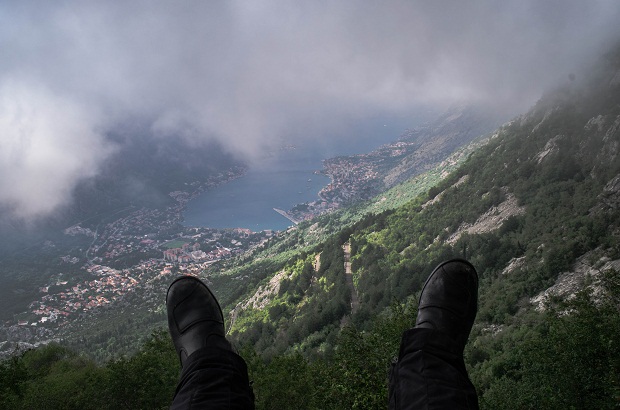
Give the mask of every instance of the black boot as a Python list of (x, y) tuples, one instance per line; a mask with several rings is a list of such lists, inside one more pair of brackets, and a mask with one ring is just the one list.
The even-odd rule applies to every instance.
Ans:
[(461, 409), (474, 410), (479, 408), (476, 390), (469, 379), (463, 356), (463, 351), (471, 330), (477, 310), (477, 297), (478, 279), (476, 271), (468, 261), (455, 259), (440, 264), (431, 274), (425, 284), (420, 297), (417, 320), (414, 328), (405, 331), (401, 340), (398, 360), (394, 362), (390, 373), (389, 394), (389, 408), (398, 410), (429, 409)]
[(214, 347), (231, 350), (231, 345), (225, 338), (223, 314), (216, 298), (204, 283), (197, 278), (190, 276), (183, 276), (175, 280), (168, 289), (166, 300), (169, 330), (175, 347), (180, 359), (182, 367), (191, 354), (204, 347)]
[(468, 261), (460, 259), (454, 259), (442, 263), (436, 267), (425, 283), (420, 298), (415, 328), (431, 328), (445, 333), (456, 342), (462, 353), (472, 328), (477, 311), (478, 287), (478, 276), (476, 270)]

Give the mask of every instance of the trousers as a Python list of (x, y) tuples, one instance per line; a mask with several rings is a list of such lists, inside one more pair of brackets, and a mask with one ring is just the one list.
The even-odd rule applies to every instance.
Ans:
[(175, 410), (186, 409), (226, 409), (237, 410), (254, 409), (254, 395), (249, 382), (247, 366), (244, 360), (238, 355), (230, 350), (218, 348), (211, 348), (207, 347), (198, 350), (188, 357), (182, 370), (171, 408)]
[(401, 341), (398, 360), (392, 364), (390, 371), (389, 391), (388, 400), (390, 410), (420, 409), (426, 410), (437, 409), (478, 409), (477, 393), (467, 374), (462, 352), (452, 339), (445, 333), (431, 329), (419, 328), (413, 328), (404, 332)]
[[(401, 341), (398, 360), (392, 363), (390, 370), (388, 408), (395, 410), (422, 409), (478, 409), (478, 401), (476, 391), (467, 374), (462, 354), (457, 346), (446, 334), (432, 329), (414, 328), (404, 332)], [(195, 352), (188, 358), (182, 371), (171, 409), (254, 409), (254, 395), (249, 381), (246, 363), (241, 357), (229, 350), (216, 348), (204, 348)]]

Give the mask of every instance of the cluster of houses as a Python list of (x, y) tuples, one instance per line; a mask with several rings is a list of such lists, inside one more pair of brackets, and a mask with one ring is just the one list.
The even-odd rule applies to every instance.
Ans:
[[(55, 322), (60, 326), (70, 314), (83, 313), (97, 307), (108, 305), (125, 294), (133, 290), (139, 283), (143, 274), (149, 272), (158, 272), (162, 275), (171, 274), (171, 266), (166, 266), (169, 262), (186, 263), (180, 266), (185, 274), (196, 273), (204, 269), (203, 265), (193, 263), (198, 261), (207, 262), (229, 257), (234, 253), (230, 249), (219, 246), (208, 253), (201, 251), (199, 243), (186, 243), (181, 248), (169, 249), (163, 252), (165, 261), (151, 260), (144, 262), (130, 270), (117, 270), (103, 265), (93, 264), (85, 269), (97, 278), (72, 285), (65, 280), (58, 280), (53, 284), (39, 288), (42, 298), (31, 303), (28, 310), (38, 317), (36, 321), (20, 320), (19, 325), (33, 325), (37, 323)], [(58, 286), (66, 287), (64, 291), (50, 293), (50, 288)]]
[[(138, 281), (129, 275), (129, 270), (119, 271), (102, 265), (92, 265), (86, 269), (91, 273), (96, 275), (97, 279), (76, 284), (64, 291), (57, 293), (44, 295), (41, 299), (30, 304), (31, 312), (39, 317), (39, 323), (52, 322), (76, 312), (84, 312), (97, 307), (109, 304), (116, 299), (129, 291), (137, 285)], [(49, 293), (49, 286), (40, 288), (41, 293)], [(55, 285), (67, 285), (67, 281), (58, 281)]]
[(229, 257), (232, 255), (232, 251), (228, 248), (220, 247), (207, 253), (200, 250), (200, 246), (197, 242), (192, 245), (186, 243), (180, 248), (166, 249), (163, 253), (164, 260), (174, 262), (185, 263), (209, 260), (217, 260)]
[(181, 248), (177, 248), (169, 249), (163, 251), (163, 256), (166, 261), (185, 263), (202, 259), (207, 255), (204, 252), (200, 251), (200, 246), (197, 242), (192, 245), (185, 243)]

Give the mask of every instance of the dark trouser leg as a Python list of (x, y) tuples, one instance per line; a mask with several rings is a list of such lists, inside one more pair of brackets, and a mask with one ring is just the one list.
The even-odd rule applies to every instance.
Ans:
[(478, 409), (478, 402), (476, 392), (467, 375), (462, 354), (456, 347), (454, 343), (445, 333), (431, 329), (421, 328), (416, 328), (405, 331), (402, 337), (398, 361), (392, 365), (390, 376), (389, 395), (389, 408), (397, 410), (410, 409)]
[(249, 383), (247, 367), (243, 359), (229, 350), (209, 347), (201, 349), (190, 355), (184, 365), (171, 409), (254, 409), (254, 395)]

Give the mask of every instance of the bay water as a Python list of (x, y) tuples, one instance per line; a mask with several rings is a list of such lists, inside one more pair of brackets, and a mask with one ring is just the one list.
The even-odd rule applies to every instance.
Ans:
[(251, 169), (243, 176), (208, 191), (188, 203), (184, 216), (184, 224), (188, 226), (202, 226), (214, 228), (247, 228), (253, 231), (272, 230), (283, 230), (294, 224), (275, 211), (274, 207), (286, 211), (298, 204), (318, 199), (318, 192), (330, 182), (328, 177), (313, 172), (321, 168), (321, 162), (300, 158), (292, 151), (286, 159), (280, 158), (274, 161), (273, 165), (265, 169)]
[(329, 178), (316, 172), (322, 169), (322, 160), (339, 155), (350, 155), (369, 152), (383, 144), (397, 140), (407, 128), (419, 124), (421, 118), (401, 117), (379, 117), (365, 122), (354, 124), (346, 131), (347, 135), (334, 136), (334, 138), (317, 138), (315, 142), (298, 145), (295, 149), (282, 150), (261, 161), (261, 166), (252, 167), (241, 177), (207, 191), (189, 202), (183, 216), (185, 226), (197, 226), (223, 229), (228, 228), (246, 228), (256, 232), (264, 230), (283, 230), (293, 225), (291, 221), (274, 211), (274, 207), (286, 211), (298, 204), (317, 200), (319, 191), (329, 183)]

